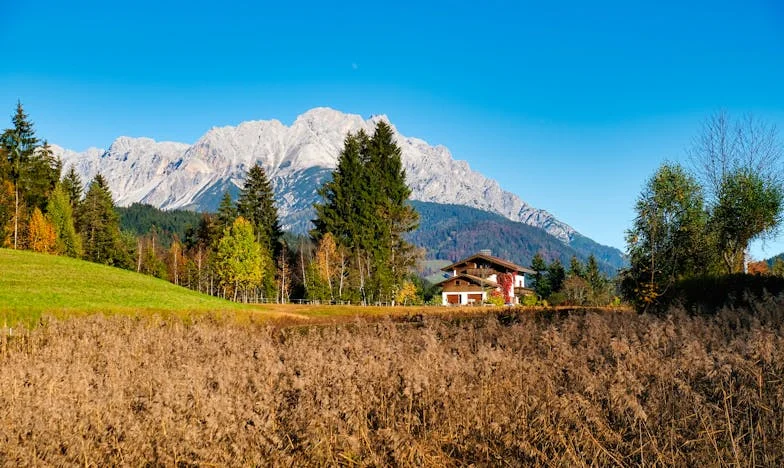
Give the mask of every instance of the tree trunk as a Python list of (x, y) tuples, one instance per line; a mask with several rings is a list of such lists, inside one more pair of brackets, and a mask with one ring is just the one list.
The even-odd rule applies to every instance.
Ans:
[(141, 236), (138, 241), (138, 251), (137, 268), (137, 272), (138, 274), (141, 270), (142, 259), (143, 249), (143, 244)]
[(19, 206), (19, 200), (18, 181), (15, 185), (15, 205), (14, 228), (14, 249), (17, 250), (18, 236), (18, 228)]

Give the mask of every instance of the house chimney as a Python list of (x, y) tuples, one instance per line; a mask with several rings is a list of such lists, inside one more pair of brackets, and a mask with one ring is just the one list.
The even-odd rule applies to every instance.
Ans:
[(479, 253), (486, 256), (492, 256), (492, 250), (488, 249), (481, 249)]

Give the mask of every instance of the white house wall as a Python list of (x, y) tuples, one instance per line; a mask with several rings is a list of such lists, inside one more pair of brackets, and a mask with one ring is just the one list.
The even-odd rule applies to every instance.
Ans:
[[(469, 294), (480, 294), (480, 292), (473, 291), (475, 292), (442, 292), (442, 305), (447, 306), (445, 305), (450, 305), (447, 299), (447, 295), (460, 295), (460, 300), (459, 305), (468, 305), (468, 298)], [(482, 296), (482, 301), (487, 299), (485, 292), (481, 292)]]

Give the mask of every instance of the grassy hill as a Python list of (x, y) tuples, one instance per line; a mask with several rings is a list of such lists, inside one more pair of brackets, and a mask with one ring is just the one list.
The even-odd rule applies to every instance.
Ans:
[(230, 312), (243, 312), (247, 307), (180, 287), (166, 281), (124, 270), (70, 258), (4, 249), (0, 249), (0, 322), (36, 321), (43, 314), (59, 317), (95, 313), (151, 314), (172, 315), (186, 317), (191, 314)]

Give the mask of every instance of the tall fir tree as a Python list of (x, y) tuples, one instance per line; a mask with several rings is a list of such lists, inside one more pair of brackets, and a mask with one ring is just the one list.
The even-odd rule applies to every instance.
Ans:
[(531, 269), (535, 271), (534, 278), (534, 288), (537, 295), (543, 299), (550, 295), (551, 289), (547, 277), (543, 274), (547, 271), (547, 266), (541, 254), (537, 252), (534, 256), (531, 263)]
[(98, 172), (90, 185), (83, 201), (80, 206), (81, 233), (83, 240), (84, 254), (86, 259), (95, 262), (127, 268), (131, 267), (133, 263), (128, 253), (120, 232), (119, 217), (115, 209), (111, 193), (103, 176)]
[(82, 182), (73, 165), (70, 165), (61, 182), (63, 189), (67, 195), (71, 206), (73, 210), (76, 210), (83, 196), (83, 189)]
[(231, 227), (238, 216), (237, 213), (237, 209), (228, 190), (225, 191), (218, 208), (214, 222), (215, 222), (214, 231), (218, 233), (218, 237), (215, 241), (219, 241), (224, 230)]
[(262, 245), (270, 252), (278, 252), (280, 238), (282, 234), (280, 226), (277, 207), (275, 206), (274, 193), (271, 183), (261, 165), (256, 163), (248, 172), (244, 186), (241, 190), (237, 203), (237, 214), (250, 222), (253, 226), (257, 242)]
[(568, 272), (568, 277), (578, 277), (582, 278), (585, 274), (583, 265), (577, 257), (573, 255), (570, 260), (570, 264)]
[(14, 191), (13, 244), (14, 249), (19, 247), (20, 232), (19, 228), (20, 220), (20, 211), (24, 209), (23, 202), (24, 189), (20, 187), (27, 178), (28, 168), (36, 150), (39, 146), (39, 141), (35, 134), (32, 123), (24, 112), (21, 102), (18, 102), (16, 112), (12, 118), (13, 127), (4, 131), (2, 137), (3, 152), (7, 160), (7, 168)]
[(418, 221), (418, 214), (407, 202), (410, 193), (402, 166), (400, 149), (394, 141), (394, 132), (386, 122), (379, 122), (372, 137), (368, 137), (364, 132), (348, 135), (331, 180), (325, 183), (319, 191), (323, 201), (315, 205), (317, 217), (314, 221), (315, 228), (312, 234), (316, 241), (329, 231), (340, 246), (346, 249), (351, 259), (351, 266), (347, 275), (352, 278), (353, 287), (365, 301), (392, 301), (402, 286), (407, 274), (416, 261), (418, 253), (404, 238), (404, 234), (416, 228)]

